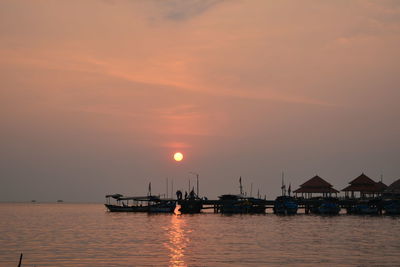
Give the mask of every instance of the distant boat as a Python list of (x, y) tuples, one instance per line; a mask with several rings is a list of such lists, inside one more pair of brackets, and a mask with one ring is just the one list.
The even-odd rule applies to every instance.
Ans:
[(61, 200), (57, 200), (57, 203), (63, 203), (65, 201)]
[[(111, 212), (146, 212), (157, 213), (155, 212), (164, 213), (170, 213), (174, 212), (176, 205), (176, 201), (171, 199), (161, 199), (157, 196), (140, 196), (126, 197), (122, 195), (118, 194), (112, 195), (106, 195), (107, 202), (105, 205), (107, 209)], [(110, 198), (116, 199), (117, 204), (111, 204)]]
[(31, 200), (32, 203), (36, 203), (36, 200)]
[(294, 197), (288, 196), (280, 196), (278, 197), (277, 197), (274, 203), (274, 207), (273, 210), (275, 214), (290, 215), (296, 214), (298, 209), (298, 205), (296, 200)]

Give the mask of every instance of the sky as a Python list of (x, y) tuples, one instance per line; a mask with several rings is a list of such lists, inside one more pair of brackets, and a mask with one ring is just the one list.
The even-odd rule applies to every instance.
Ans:
[[(339, 190), (363, 172), (377, 182), (382, 178), (387, 185), (400, 178), (400, 72), (400, 1), (392, 0), (283, 1), (261, 0), (134, 0), (72, 1), (40, 0), (34, 1), (2, 0), (0, 8), (0, 201), (43, 201), (102, 202), (106, 194), (145, 195), (151, 181), (153, 194), (166, 194), (166, 178), (171, 196), (171, 180), (175, 189), (188, 190), (188, 183), (195, 184), (195, 173), (199, 174), (201, 196), (213, 198), (226, 193), (239, 193), (239, 176), (247, 194), (257, 195), (257, 191), (271, 200), (280, 194), (282, 172), (293, 190), (317, 173)], [(183, 153), (184, 161), (175, 162), (172, 155), (178, 151)]]

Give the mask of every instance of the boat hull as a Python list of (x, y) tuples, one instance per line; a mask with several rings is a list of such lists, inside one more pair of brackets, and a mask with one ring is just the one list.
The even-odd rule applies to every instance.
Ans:
[(291, 197), (285, 196), (281, 196), (283, 197), (278, 197), (275, 201), (274, 207), (273, 210), (275, 214), (286, 215), (292, 215), (297, 214), (298, 206), (297, 202)]
[(111, 212), (147, 212), (149, 211), (149, 207), (147, 206), (122, 206), (109, 204), (105, 204), (106, 208)]
[(397, 201), (395, 200), (390, 202), (384, 206), (385, 214), (390, 215), (400, 215), (400, 201)]
[(174, 202), (175, 203), (161, 204), (157, 205), (153, 205), (149, 207), (149, 212), (152, 213), (173, 213), (176, 207), (176, 203)]
[(322, 203), (318, 208), (314, 210), (314, 213), (318, 214), (329, 215), (338, 215), (341, 209), (338, 204), (334, 203)]
[(200, 200), (183, 200), (179, 202), (180, 207), (179, 212), (183, 214), (191, 214), (200, 213), (202, 208), (202, 201)]

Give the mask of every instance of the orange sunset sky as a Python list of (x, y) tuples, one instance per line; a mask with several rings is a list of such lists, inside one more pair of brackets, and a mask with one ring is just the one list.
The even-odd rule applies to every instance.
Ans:
[[(0, 8), (0, 201), (54, 201), (61, 198), (67, 201), (103, 201), (104, 195), (110, 193), (142, 195), (147, 193), (148, 182), (152, 183), (153, 193), (165, 193), (166, 178), (174, 179), (174, 189), (187, 190), (188, 178), (194, 184), (195, 176), (189, 172), (200, 173), (200, 194), (212, 198), (224, 193), (238, 193), (238, 180), (241, 175), (247, 193), (253, 182), (253, 196), (258, 190), (270, 200), (280, 193), (281, 173), (285, 171), (285, 180), (292, 185), (292, 191), (316, 173), (340, 190), (363, 171), (375, 181), (383, 175), (383, 182), (389, 184), (400, 177), (400, 1), (337, 0), (333, 1), (206, 0), (44, 1), (1, 0)], [(173, 153), (181, 151), (185, 157), (180, 163), (173, 161)]]

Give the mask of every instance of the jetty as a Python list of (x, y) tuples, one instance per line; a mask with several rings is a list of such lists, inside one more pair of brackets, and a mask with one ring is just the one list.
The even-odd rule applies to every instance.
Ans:
[[(223, 194), (217, 199), (209, 199), (206, 197), (201, 197), (192, 189), (188, 195), (185, 191), (185, 197), (179, 189), (176, 193), (176, 198), (163, 199), (159, 196), (152, 196), (150, 189), (148, 195), (144, 197), (126, 197), (120, 194), (106, 195), (107, 202), (106, 206), (110, 211), (117, 212), (167, 212), (172, 213), (177, 211), (182, 214), (193, 214), (205, 212), (211, 212), (225, 214), (260, 214), (271, 213), (288, 215), (297, 213), (297, 209), (303, 210), (305, 214), (313, 213), (335, 215), (339, 214), (342, 209), (348, 214), (378, 215), (387, 214), (400, 214), (400, 179), (396, 181), (388, 187), (381, 181), (377, 183), (363, 173), (349, 183), (350, 185), (342, 190), (346, 196), (338, 197), (339, 191), (334, 188), (329, 182), (317, 175), (311, 178), (304, 183), (297, 189), (293, 191), (294, 196), (291, 196), (291, 192), (289, 188), (286, 196), (286, 190), (284, 185), (282, 185), (282, 196), (272, 200), (264, 198), (248, 196), (242, 192), (241, 179), (239, 180), (240, 184), (240, 194)], [(112, 205), (109, 199), (115, 199), (117, 203)], [(132, 201), (132, 205), (129, 205), (129, 201)], [(290, 203), (291, 208), (288, 207)]]

